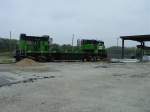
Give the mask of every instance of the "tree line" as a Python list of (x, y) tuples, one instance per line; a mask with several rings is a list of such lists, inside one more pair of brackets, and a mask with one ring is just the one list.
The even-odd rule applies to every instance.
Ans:
[(16, 46), (18, 41), (15, 39), (10, 39), (12, 40), (4, 38), (0, 38), (0, 52), (5, 52), (12, 51), (16, 49)]

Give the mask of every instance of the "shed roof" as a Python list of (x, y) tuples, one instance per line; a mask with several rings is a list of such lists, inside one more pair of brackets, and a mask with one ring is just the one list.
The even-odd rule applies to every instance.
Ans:
[(146, 41), (150, 41), (150, 35), (135, 35), (131, 36), (121, 36), (120, 38), (124, 39), (125, 40), (131, 40), (141, 42)]

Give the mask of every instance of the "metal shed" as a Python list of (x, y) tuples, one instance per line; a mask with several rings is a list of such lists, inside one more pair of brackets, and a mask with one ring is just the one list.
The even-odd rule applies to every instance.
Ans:
[(123, 36), (119, 37), (122, 39), (122, 60), (124, 57), (124, 50), (125, 40), (129, 40), (136, 41), (141, 43), (142, 44), (139, 46), (137, 47), (141, 48), (141, 60), (142, 58), (144, 53), (144, 49), (150, 49), (150, 47), (146, 47), (145, 45), (145, 41), (146, 42), (150, 41), (150, 35), (134, 35), (132, 36)]

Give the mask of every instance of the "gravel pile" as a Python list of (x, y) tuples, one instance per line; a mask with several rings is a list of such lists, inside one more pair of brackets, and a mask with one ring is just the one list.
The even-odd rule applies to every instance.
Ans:
[(24, 66), (22, 67), (29, 66), (36, 66), (41, 65), (39, 63), (31, 59), (26, 58), (16, 63), (17, 66), (22, 66), (20, 67)]

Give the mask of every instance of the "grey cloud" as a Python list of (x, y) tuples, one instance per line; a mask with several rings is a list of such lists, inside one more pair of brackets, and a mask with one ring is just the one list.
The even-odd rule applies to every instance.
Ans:
[(29, 34), (36, 35), (40, 35), (49, 34), (53, 37), (55, 42), (62, 43), (70, 43), (72, 34), (75, 33), (77, 38), (95, 38), (104, 40), (107, 46), (114, 45), (116, 44), (116, 39), (121, 35), (147, 34), (150, 33), (150, 11), (149, 13), (150, 8), (149, 4), (150, 4), (149, 0), (1, 0), (0, 7), (0, 36), (7, 36), (8, 31), (12, 30), (14, 38), (18, 38), (19, 34), (23, 32)]

